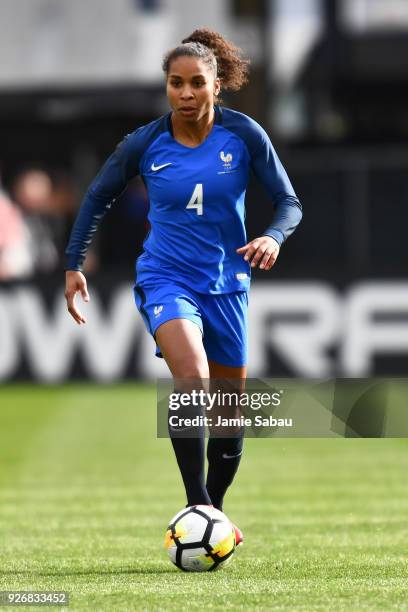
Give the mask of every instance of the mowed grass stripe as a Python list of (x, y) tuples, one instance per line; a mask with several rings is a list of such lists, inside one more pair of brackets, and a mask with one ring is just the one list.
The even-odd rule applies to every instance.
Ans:
[(21, 455), (0, 444), (0, 461), (8, 477), (3, 479), (0, 491), (0, 527), (5, 545), (0, 548), (1, 589), (66, 589), (72, 593), (72, 609), (199, 609), (365, 609), (406, 609), (407, 595), (407, 444), (401, 440), (247, 440), (245, 456), (236, 482), (227, 499), (225, 510), (245, 531), (246, 543), (231, 566), (223, 572), (201, 575), (184, 575), (170, 565), (162, 548), (163, 531), (168, 520), (185, 502), (169, 441), (155, 439), (155, 389), (145, 385), (102, 387), (79, 385), (71, 387), (22, 390), (20, 406), (18, 387), (6, 390), (14, 398), (2, 420), (2, 438), (10, 430)]

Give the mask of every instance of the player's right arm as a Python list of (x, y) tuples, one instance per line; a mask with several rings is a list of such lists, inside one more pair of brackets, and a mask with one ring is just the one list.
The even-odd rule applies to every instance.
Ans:
[(125, 189), (129, 181), (139, 173), (139, 156), (134, 154), (134, 133), (127, 136), (117, 147), (115, 151), (108, 159), (90, 186), (84, 198), (72, 230), (68, 246), (66, 250), (66, 284), (65, 293), (68, 311), (78, 324), (82, 324), (87, 321), (75, 304), (76, 293), (80, 293), (85, 302), (89, 301), (86, 279), (82, 272), (82, 267), (89, 245), (101, 219), (119, 196)]
[(67, 307), (70, 314), (79, 325), (86, 323), (86, 320), (80, 311), (76, 306), (75, 301), (76, 294), (79, 292), (86, 303), (90, 300), (87, 288), (87, 284), (85, 276), (79, 271), (66, 270), (66, 281), (65, 296), (67, 303)]
[(66, 270), (82, 270), (82, 265), (88, 248), (99, 223), (107, 211), (126, 188), (129, 181), (139, 173), (139, 157), (135, 152), (135, 143), (137, 146), (136, 132), (127, 136), (117, 147), (114, 153), (109, 157), (96, 177), (91, 184), (83, 200), (72, 230), (66, 253)]

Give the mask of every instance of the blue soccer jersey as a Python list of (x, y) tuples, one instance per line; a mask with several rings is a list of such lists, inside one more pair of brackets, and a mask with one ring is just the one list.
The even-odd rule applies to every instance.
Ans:
[(262, 234), (271, 236), (280, 244), (294, 231), (302, 216), (300, 203), (266, 133), (259, 124), (244, 114), (215, 105), (215, 122), (205, 141), (195, 147), (188, 147), (178, 142), (172, 134), (171, 112), (127, 135), (106, 162), (88, 190), (75, 223), (66, 253), (68, 258), (67, 269), (80, 270), (89, 244), (101, 218), (133, 177), (139, 174), (145, 183), (150, 203), (149, 221), (152, 229), (144, 243), (144, 251), (137, 261), (137, 281), (139, 285), (163, 277), (191, 286), (199, 293), (226, 293), (249, 290), (250, 266), (235, 250), (247, 243), (245, 228), (245, 196), (250, 169), (265, 187), (274, 204), (273, 221)]

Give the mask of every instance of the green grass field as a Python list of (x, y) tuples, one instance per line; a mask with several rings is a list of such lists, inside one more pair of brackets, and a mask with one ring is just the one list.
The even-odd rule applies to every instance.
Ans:
[(168, 519), (185, 504), (181, 481), (168, 439), (156, 439), (155, 387), (132, 384), (108, 387), (79, 385), (48, 388), (37, 386), (3, 386), (0, 392), (0, 590), (65, 590), (70, 593), (72, 610), (179, 610), (183, 609), (280, 610), (408, 610), (408, 494), (407, 489), (408, 445), (406, 440), (310, 439), (247, 439), (245, 453), (236, 482), (227, 498), (224, 510), (245, 532), (245, 544), (227, 569), (209, 574), (184, 574), (170, 564), (162, 543)]

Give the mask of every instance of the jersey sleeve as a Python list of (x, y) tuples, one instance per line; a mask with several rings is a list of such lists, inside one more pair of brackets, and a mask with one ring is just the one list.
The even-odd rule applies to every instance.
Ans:
[(268, 135), (262, 127), (254, 121), (252, 121), (251, 137), (249, 141), (250, 165), (256, 177), (265, 188), (274, 205), (274, 213), (271, 222), (262, 234), (273, 237), (281, 245), (296, 228), (302, 217), (302, 207), (285, 170), (272, 144)]
[(99, 223), (107, 211), (125, 189), (129, 181), (135, 176), (139, 174), (139, 164), (144, 151), (144, 140), (141, 136), (140, 129), (126, 136), (113, 153), (106, 161), (98, 174), (89, 187), (82, 203), (72, 230), (68, 246), (65, 252), (66, 256), (66, 270), (81, 270), (86, 253)]

